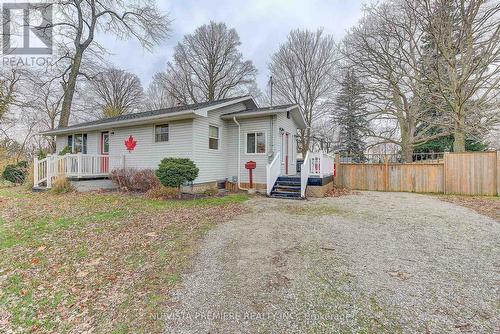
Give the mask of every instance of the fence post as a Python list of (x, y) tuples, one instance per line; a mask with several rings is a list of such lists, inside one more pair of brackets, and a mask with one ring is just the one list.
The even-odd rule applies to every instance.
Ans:
[(338, 180), (340, 180), (340, 154), (338, 153), (334, 155), (334, 166), (336, 173), (335, 177), (334, 178), (334, 186), (335, 184), (338, 188), (340, 185)]
[(39, 178), (38, 161), (38, 157), (35, 156), (34, 159), (33, 166), (34, 184), (33, 186), (36, 187), (40, 186), (39, 185), (39, 181), (38, 183)]
[(443, 193), (446, 194), (447, 194), (447, 168), (448, 168), (447, 164), (447, 160), (449, 152), (444, 152), (443, 161), (444, 159), (443, 166)]
[(388, 192), (389, 176), (389, 158), (387, 154), (385, 154), (384, 157), (384, 165), (385, 163), (384, 170), (384, 191)]
[(46, 184), (48, 189), (50, 189), (52, 185), (52, 172), (51, 168), (53, 160), (53, 159), (52, 155), (47, 155), (46, 162)]
[(500, 150), (497, 150), (496, 153), (497, 162), (496, 163), (496, 174), (497, 196), (500, 196)]

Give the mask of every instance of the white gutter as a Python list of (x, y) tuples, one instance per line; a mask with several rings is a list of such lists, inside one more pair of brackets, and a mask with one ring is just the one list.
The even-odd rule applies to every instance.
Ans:
[(248, 189), (246, 188), (242, 188), (241, 185), (241, 128), (240, 124), (236, 119), (236, 117), (233, 117), (233, 121), (238, 125), (238, 167), (237, 165), (238, 171), (238, 180), (237, 185), (239, 190), (243, 190), (248, 191)]

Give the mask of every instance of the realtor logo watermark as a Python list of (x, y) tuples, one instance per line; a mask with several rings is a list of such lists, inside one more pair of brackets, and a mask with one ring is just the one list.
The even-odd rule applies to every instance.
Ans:
[(53, 5), (47, 2), (43, 3), (34, 2), (16, 3), (10, 2), (8, 3), (2, 3), (2, 51), (3, 55), (2, 64), (5, 66), (43, 66), (48, 65), (52, 62), (53, 46), (53, 34), (52, 30), (53, 16)]

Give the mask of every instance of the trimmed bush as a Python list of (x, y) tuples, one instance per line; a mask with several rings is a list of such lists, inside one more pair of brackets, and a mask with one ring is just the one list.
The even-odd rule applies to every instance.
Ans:
[(23, 161), (15, 165), (13, 164), (7, 165), (4, 170), (2, 174), (2, 177), (6, 180), (16, 184), (21, 184), (24, 182), (27, 172), (27, 162)]
[(116, 169), (111, 172), (111, 179), (121, 190), (131, 191), (146, 192), (161, 185), (159, 180), (156, 176), (154, 170), (150, 169), (144, 169), (140, 170), (136, 169), (126, 168), (124, 169)]
[(185, 183), (194, 181), (198, 176), (199, 170), (196, 166), (194, 162), (189, 159), (185, 158), (164, 158), (161, 162), (157, 171), (156, 170), (156, 175), (159, 179), (162, 185), (166, 187), (173, 187), (177, 188), (180, 196), (180, 187)]
[(172, 199), (176, 198), (178, 196), (178, 192), (176, 188), (166, 187), (164, 187), (160, 185), (160, 186), (151, 189), (147, 192), (145, 196), (150, 199), (164, 199), (162, 200)]
[(69, 180), (64, 176), (60, 175), (55, 178), (52, 184), (52, 188), (50, 190), (52, 193), (57, 194), (64, 194), (73, 191), (73, 188)]

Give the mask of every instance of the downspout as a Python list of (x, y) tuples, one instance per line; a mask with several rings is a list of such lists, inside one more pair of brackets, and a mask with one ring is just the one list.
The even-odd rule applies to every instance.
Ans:
[(238, 128), (238, 163), (237, 167), (238, 171), (238, 180), (237, 185), (239, 190), (243, 190), (248, 191), (248, 189), (246, 188), (241, 187), (241, 128), (240, 124), (236, 119), (236, 117), (233, 117), (233, 121), (237, 124)]

